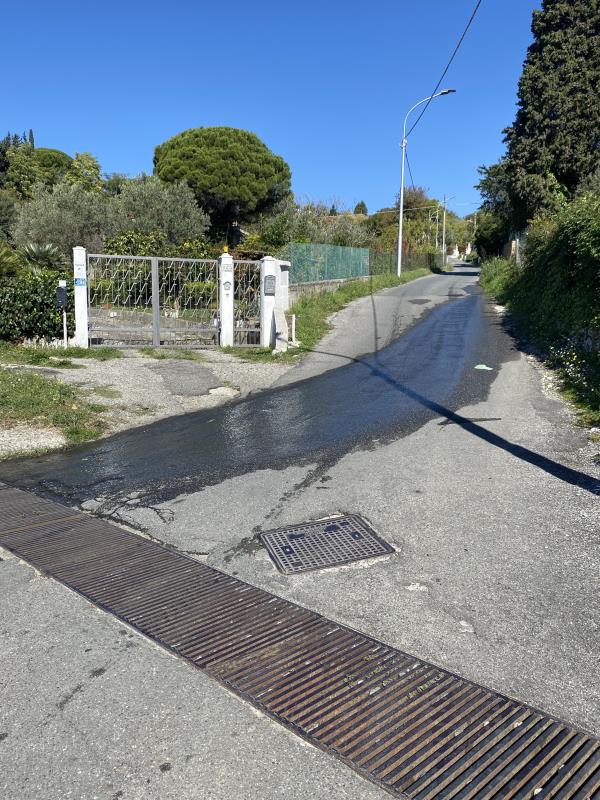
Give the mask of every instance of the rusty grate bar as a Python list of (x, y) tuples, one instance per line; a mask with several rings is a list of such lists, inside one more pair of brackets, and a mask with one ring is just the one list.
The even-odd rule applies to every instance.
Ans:
[(313, 744), (329, 752), (395, 796), (419, 800), (594, 800), (600, 799), (600, 740), (530, 707), (397, 650), (360, 633), (108, 523), (0, 484), (0, 545), (17, 555), (219, 680), (224, 685)]

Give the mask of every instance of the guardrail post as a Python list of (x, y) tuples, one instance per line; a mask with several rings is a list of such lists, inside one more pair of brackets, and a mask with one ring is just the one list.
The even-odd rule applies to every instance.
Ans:
[(266, 256), (261, 260), (260, 277), (260, 344), (262, 348), (275, 347), (275, 321), (274, 317), (275, 313), (277, 293), (277, 286), (280, 280), (280, 270), (278, 261), (271, 256)]
[(160, 335), (160, 295), (159, 280), (158, 257), (151, 257), (151, 275), (152, 297), (152, 343), (154, 347), (159, 347), (161, 342)]
[(89, 345), (88, 300), (87, 273), (87, 255), (84, 247), (78, 246), (73, 248), (74, 284), (74, 304), (75, 326), (74, 336), (72, 340), (73, 345), (88, 349)]
[(226, 347), (234, 345), (234, 264), (232, 256), (228, 253), (224, 253), (219, 258), (219, 274), (220, 296), (219, 304), (220, 318), (220, 345)]

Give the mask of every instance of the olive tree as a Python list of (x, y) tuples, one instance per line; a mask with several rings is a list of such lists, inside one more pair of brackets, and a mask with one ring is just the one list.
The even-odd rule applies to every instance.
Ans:
[(182, 182), (167, 184), (152, 176), (141, 176), (123, 183), (119, 193), (110, 200), (111, 226), (114, 233), (134, 230), (140, 233), (148, 233), (158, 230), (164, 234), (168, 243), (177, 244), (203, 236), (209, 225), (209, 218), (197, 205), (194, 194), (188, 186)]
[(54, 245), (67, 256), (71, 255), (72, 248), (77, 245), (82, 245), (96, 252), (100, 251), (104, 239), (110, 228), (110, 217), (107, 197), (102, 193), (86, 190), (82, 184), (59, 183), (55, 187), (48, 189), (39, 183), (33, 190), (32, 199), (21, 207), (13, 231), (13, 241), (20, 248), (31, 242)]

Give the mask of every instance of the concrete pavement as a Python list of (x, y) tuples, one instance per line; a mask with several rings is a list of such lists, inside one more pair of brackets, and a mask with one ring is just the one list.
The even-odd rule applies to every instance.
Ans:
[[(487, 351), (467, 350), (493, 369), (492, 373), (474, 370), (478, 363), (465, 363), (456, 403), (445, 415), (439, 408), (393, 435), (377, 436), (327, 458), (323, 451), (276, 469), (249, 466), (215, 483), (180, 483), (179, 491), (122, 494), (110, 480), (83, 501), (86, 507), (115, 517), (222, 569), (461, 674), (598, 733), (600, 729), (600, 685), (597, 656), (600, 639), (598, 498), (591, 489), (597, 474), (585, 436), (560, 401), (542, 392), (539, 372), (503, 332), (497, 312), (487, 306), (478, 336)], [(2, 712), (0, 751), (8, 760), (0, 781), (8, 796), (22, 798), (203, 797), (384, 797), (383, 792), (250, 710), (208, 679), (162, 652), (71, 593), (11, 558), (0, 563)], [(255, 538), (257, 531), (338, 511), (360, 512), (399, 552), (389, 560), (289, 578), (276, 572)], [(339, 343), (347, 342), (348, 331), (373, 325), (372, 307), (360, 300), (338, 331)], [(440, 295), (438, 280), (460, 281), (465, 291), (474, 278), (438, 276), (418, 282), (418, 299)], [(364, 377), (386, 385), (407, 386), (401, 358), (385, 364), (386, 375)], [(386, 293), (396, 297), (378, 330), (394, 330), (393, 318), (417, 283)], [(56, 488), (57, 470), (38, 482), (38, 488)], [(448, 317), (430, 329), (437, 336), (453, 329)], [(420, 371), (426, 373), (432, 362), (424, 351)], [(572, 475), (590, 476), (590, 483), (567, 480)]]

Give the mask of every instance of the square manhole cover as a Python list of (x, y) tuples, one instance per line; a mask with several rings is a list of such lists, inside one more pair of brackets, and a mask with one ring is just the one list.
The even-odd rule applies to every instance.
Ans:
[(357, 515), (346, 515), (319, 521), (309, 522), (278, 529), (260, 534), (260, 538), (278, 569), (285, 574), (289, 574), (346, 564), (363, 559), (394, 553), (394, 548), (382, 540), (364, 520)]

